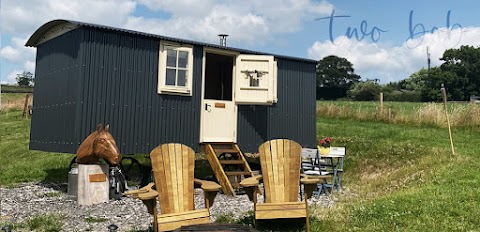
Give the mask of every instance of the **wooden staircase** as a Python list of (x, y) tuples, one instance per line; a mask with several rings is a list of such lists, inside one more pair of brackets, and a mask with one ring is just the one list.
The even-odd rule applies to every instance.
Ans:
[(202, 150), (206, 155), (208, 161), (213, 170), (217, 180), (222, 187), (223, 193), (229, 195), (235, 195), (235, 189), (240, 188), (239, 183), (242, 177), (249, 177), (253, 176), (252, 170), (250, 168), (244, 156), (237, 145), (238, 144), (232, 143), (205, 143), (201, 144)]

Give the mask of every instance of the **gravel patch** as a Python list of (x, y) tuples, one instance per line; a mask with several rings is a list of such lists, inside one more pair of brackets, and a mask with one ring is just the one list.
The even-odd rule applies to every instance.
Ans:
[[(0, 188), (0, 222), (16, 223), (20, 223), (32, 218), (47, 214), (58, 214), (63, 216), (63, 222), (62, 231), (108, 231), (107, 227), (112, 224), (118, 225), (118, 231), (125, 231), (148, 230), (152, 223), (152, 216), (147, 212), (146, 208), (140, 200), (129, 197), (124, 197), (120, 200), (111, 200), (108, 202), (90, 206), (79, 206), (76, 200), (66, 194), (67, 184), (51, 184), (25, 183), (13, 188)], [(247, 212), (253, 210), (253, 203), (250, 202), (247, 195), (228, 196), (223, 194), (218, 194), (211, 209), (211, 221), (214, 221), (219, 215), (232, 214), (236, 217), (241, 217)], [(308, 200), (309, 204), (319, 205), (322, 207), (331, 207), (338, 199), (328, 196), (322, 195), (318, 198), (314, 197)], [(195, 189), (195, 204), (196, 208), (204, 208), (203, 190), (199, 189)], [(258, 195), (259, 202), (263, 202), (263, 196)]]

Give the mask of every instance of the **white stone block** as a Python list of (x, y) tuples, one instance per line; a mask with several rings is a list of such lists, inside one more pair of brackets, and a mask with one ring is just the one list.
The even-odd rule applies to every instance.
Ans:
[(97, 204), (109, 201), (109, 179), (108, 181), (109, 168), (107, 164), (78, 164), (78, 205), (90, 205)]

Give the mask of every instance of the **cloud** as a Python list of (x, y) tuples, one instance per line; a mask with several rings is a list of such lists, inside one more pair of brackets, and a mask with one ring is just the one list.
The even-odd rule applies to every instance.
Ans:
[(268, 38), (269, 34), (269, 28), (263, 17), (246, 12), (242, 13), (220, 5), (213, 8), (207, 16), (201, 18), (191, 17), (173, 18), (166, 20), (161, 20), (152, 18), (134, 17), (129, 17), (126, 27), (135, 30), (146, 31), (152, 33), (175, 37), (185, 38), (195, 40), (205, 41), (213, 43), (218, 41), (217, 35), (223, 33), (229, 34), (229, 42), (242, 42), (251, 43)]
[(26, 47), (24, 45), (27, 40), (28, 37), (22, 38), (18, 37), (14, 37), (10, 39), (10, 45), (8, 45), (0, 49), (0, 57), (7, 60), (11, 62), (18, 63), (23, 61), (26, 59), (34, 57), (35, 53), (35, 49)]
[(2, 14), (0, 15), (2, 32), (5, 32), (15, 36), (24, 36), (33, 34), (34, 31), (45, 22), (55, 19), (68, 19), (100, 23), (110, 25), (121, 26), (129, 15), (135, 10), (136, 3), (132, 0), (105, 0), (101, 1), (93, 0), (71, 0), (67, 1), (59, 0), (51, 0), (47, 1), (41, 0), (23, 0), (21, 1), (2, 1)]
[(15, 78), (17, 77), (17, 74), (19, 74), (23, 72), (24, 71), (18, 70), (14, 70), (10, 72), (6, 77), (6, 78), (1, 81), (1, 84), (16, 84), (17, 82)]
[(14, 48), (11, 46), (5, 46), (7, 47), (3, 47), (0, 51), (0, 57), (1, 57), (10, 61), (13, 62), (19, 61), (21, 57), (21, 54), (19, 50)]
[(126, 24), (127, 28), (165, 35), (203, 41), (214, 42), (218, 41), (217, 35), (221, 33), (229, 34), (228, 41), (235, 43), (245, 43), (249, 44), (260, 43), (264, 44), (273, 39), (277, 34), (294, 32), (300, 30), (303, 22), (322, 16), (328, 15), (334, 7), (326, 1), (300, 0), (283, 0), (279, 1), (271, 0), (257, 1), (253, 0), (239, 1), (227, 1), (209, 0), (205, 1), (179, 0), (174, 1), (166, 0), (139, 0), (139, 4), (143, 4), (152, 10), (166, 12), (173, 16), (167, 20), (157, 18), (129, 17)]
[(287, 32), (294, 32), (300, 29), (303, 22), (306, 21), (311, 21), (316, 18), (328, 15), (333, 11), (333, 5), (326, 1), (296, 0), (283, 0), (279, 1), (275, 0), (265, 0), (263, 1), (252, 1), (254, 12), (258, 12), (258, 14), (263, 16), (271, 27), (272, 32), (278, 32), (282, 33)]
[(176, 17), (202, 17), (208, 14), (208, 12), (220, 1), (214, 0), (202, 0), (201, 2), (197, 0), (138, 0), (138, 3), (147, 6), (150, 10), (155, 11), (161, 11), (171, 13)]
[(329, 40), (324, 42), (316, 41), (308, 50), (308, 57), (317, 60), (329, 55), (335, 55), (346, 58), (354, 65), (355, 72), (365, 78), (374, 79), (379, 78), (383, 84), (393, 81), (398, 81), (407, 78), (413, 73), (421, 69), (427, 67), (427, 46), (431, 57), (431, 67), (440, 65), (442, 63), (440, 60), (445, 50), (452, 48), (458, 48), (462, 45), (480, 46), (480, 42), (478, 38), (480, 35), (480, 28), (476, 27), (470, 27), (461, 29), (449, 30), (442, 28), (435, 32), (426, 34), (406, 41), (400, 46), (387, 46), (389, 45), (371, 43), (364, 41), (359, 41), (342, 36), (337, 37), (333, 43)]
[(35, 58), (35, 49), (30, 47), (25, 47), (24, 45), (28, 38), (12, 37), (9, 45), (4, 47), (0, 51), (0, 58), (4, 59), (8, 61), (13, 64), (23, 64), (25, 71), (29, 71), (34, 72), (35, 68), (34, 62)]
[(24, 70), (29, 71), (33, 73), (35, 72), (35, 62), (27, 60), (27, 61), (24, 62)]
[[(7, 39), (3, 41), (4, 47), (0, 49), (0, 58), (9, 65), (8, 69), (30, 69), (34, 67), (35, 49), (24, 47), (25, 41), (43, 24), (54, 19), (68, 19), (130, 29), (140, 31), (214, 43), (218, 42), (217, 34), (224, 33), (229, 34), (228, 45), (267, 43), (280, 33), (290, 33), (301, 29), (302, 22), (309, 21), (320, 16), (328, 15), (333, 7), (327, 0), (265, 0), (261, 1), (253, 0), (238, 1), (226, 0), (204, 0), (200, 1), (190, 0), (78, 0), (28, 0), (16, 1), (2, 1), (2, 14), (0, 14), (0, 27)], [(152, 13), (147, 17), (139, 17), (136, 11), (138, 5), (142, 5), (155, 12), (162, 12), (167, 13), (169, 19), (156, 18)], [(1, 72), (5, 76), (8, 70)]]
[(71, 0), (67, 1), (59, 0), (33, 0), (9, 1), (2, 1), (2, 11), (0, 15), (0, 26), (2, 35), (8, 35), (6, 40), (2, 41), (4, 45), (0, 50), (0, 57), (2, 64), (2, 82), (15, 83), (14, 79), (21, 68), (27, 71), (34, 72), (35, 66), (35, 49), (23, 46), (28, 38), (43, 24), (54, 19), (68, 19), (122, 27), (131, 13), (135, 10), (136, 2), (132, 0), (104, 0), (100, 1), (92, 0)]

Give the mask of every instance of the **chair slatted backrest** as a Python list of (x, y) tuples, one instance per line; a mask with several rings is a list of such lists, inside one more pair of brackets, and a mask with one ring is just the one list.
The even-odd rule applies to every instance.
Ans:
[(162, 214), (169, 213), (176, 213), (194, 210), (194, 151), (186, 145), (175, 143), (161, 145), (155, 148), (150, 154), (156, 187), (159, 194), (158, 197)]
[(301, 146), (294, 141), (283, 139), (277, 139), (263, 143), (259, 148), (260, 159), (265, 192), (265, 202), (268, 203), (294, 202), (298, 202), (299, 187), (301, 156)]

